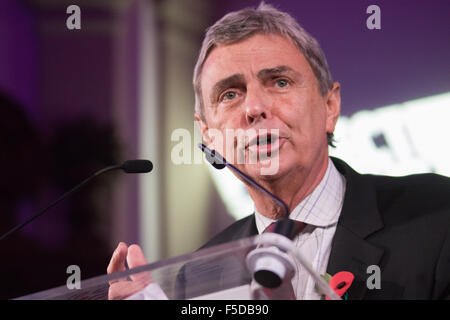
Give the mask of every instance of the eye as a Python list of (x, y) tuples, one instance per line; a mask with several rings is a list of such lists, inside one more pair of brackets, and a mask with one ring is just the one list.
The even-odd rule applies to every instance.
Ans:
[(222, 95), (220, 100), (231, 100), (235, 98), (237, 94), (235, 93), (237, 92), (232, 91), (228, 91), (226, 92)]
[(283, 88), (289, 85), (289, 81), (285, 79), (280, 79), (276, 80), (276, 86), (282, 88)]

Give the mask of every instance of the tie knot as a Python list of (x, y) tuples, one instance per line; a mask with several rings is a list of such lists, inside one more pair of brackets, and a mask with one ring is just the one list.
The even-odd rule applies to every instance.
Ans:
[(306, 225), (306, 224), (300, 221), (295, 220), (291, 219), (281, 219), (271, 223), (263, 232), (276, 232), (282, 234), (286, 236), (291, 240), (303, 230)]

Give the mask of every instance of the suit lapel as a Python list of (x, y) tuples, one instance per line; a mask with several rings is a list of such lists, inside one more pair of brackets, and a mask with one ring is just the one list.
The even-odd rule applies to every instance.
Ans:
[(242, 238), (253, 236), (258, 234), (256, 223), (255, 213), (254, 213), (250, 216), (249, 216), (247, 220), (235, 234), (235, 240)]
[(341, 226), (338, 226), (336, 232), (333, 244), (327, 271), (329, 274), (333, 275), (341, 271), (349, 271), (356, 277), (348, 291), (349, 299), (362, 299), (367, 289), (366, 281), (368, 276), (367, 271), (367, 267), (371, 265), (378, 265), (383, 253), (383, 249), (374, 246), (359, 237), (350, 231)]
[(327, 270), (329, 274), (333, 275), (341, 271), (348, 271), (354, 274), (355, 279), (348, 291), (349, 299), (362, 299), (367, 289), (366, 281), (368, 276), (367, 271), (367, 267), (371, 265), (378, 265), (383, 254), (384, 250), (369, 243), (366, 239), (369, 235), (383, 228), (383, 224), (377, 208), (375, 187), (370, 183), (370, 179), (358, 174), (342, 161), (332, 158), (336, 168), (346, 177), (346, 189), (343, 207), (333, 240), (332, 248), (328, 265)]

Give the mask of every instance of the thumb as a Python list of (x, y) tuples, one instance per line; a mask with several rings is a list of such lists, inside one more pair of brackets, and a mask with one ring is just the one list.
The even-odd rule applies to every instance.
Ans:
[(142, 250), (140, 246), (135, 244), (133, 244), (129, 246), (128, 250), (127, 259), (127, 263), (129, 267), (129, 268), (133, 268), (147, 264), (147, 261)]
[[(147, 261), (141, 248), (139, 245), (134, 244), (130, 246), (129, 246), (128, 250), (127, 259), (127, 263), (130, 269), (131, 269), (147, 264)], [(151, 279), (150, 272), (146, 271), (147, 272), (136, 273), (138, 274), (130, 275), (130, 276), (133, 281), (139, 280), (140, 281), (144, 281), (150, 283)]]

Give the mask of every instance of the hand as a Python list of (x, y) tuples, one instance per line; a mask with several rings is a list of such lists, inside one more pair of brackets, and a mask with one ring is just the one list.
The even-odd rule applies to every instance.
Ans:
[[(126, 261), (130, 269), (147, 264), (147, 262), (140, 246), (134, 244), (127, 247), (126, 243), (120, 242), (113, 254), (107, 269), (107, 273), (110, 274), (117, 272), (126, 270), (125, 260)], [(143, 289), (152, 282), (150, 272), (142, 272), (130, 276), (131, 280), (123, 279), (116, 279), (109, 282), (110, 285), (108, 293), (108, 299), (111, 300), (123, 299)]]

